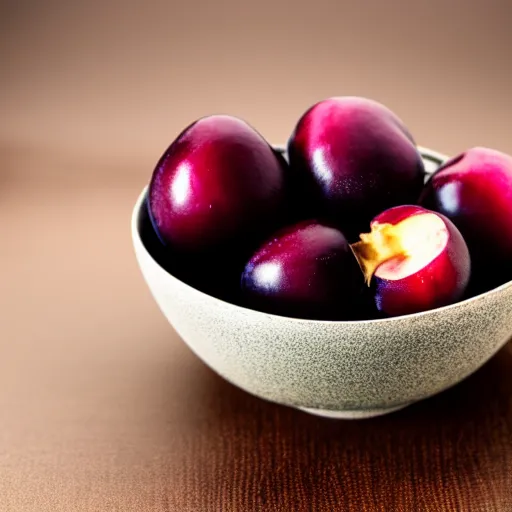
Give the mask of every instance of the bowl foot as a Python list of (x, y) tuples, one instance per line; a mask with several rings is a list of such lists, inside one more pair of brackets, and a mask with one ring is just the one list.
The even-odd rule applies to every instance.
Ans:
[(337, 410), (327, 410), (312, 408), (298, 407), (298, 409), (311, 414), (323, 417), (337, 419), (361, 419), (370, 418), (387, 414), (400, 410), (409, 405), (410, 404), (402, 404), (402, 405), (386, 408), (371, 409), (349, 410), (335, 411)]

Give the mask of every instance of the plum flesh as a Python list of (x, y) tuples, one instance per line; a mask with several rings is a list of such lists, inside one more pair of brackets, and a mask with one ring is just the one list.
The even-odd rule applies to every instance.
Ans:
[(377, 216), (371, 223), (371, 233), (361, 234), (361, 241), (351, 245), (367, 281), (371, 286), (377, 310), (386, 315), (393, 316), (416, 313), (451, 304), (462, 298), (468, 285), (471, 271), (471, 262), (467, 246), (460, 232), (451, 221), (442, 215), (417, 206), (405, 205), (389, 209)]

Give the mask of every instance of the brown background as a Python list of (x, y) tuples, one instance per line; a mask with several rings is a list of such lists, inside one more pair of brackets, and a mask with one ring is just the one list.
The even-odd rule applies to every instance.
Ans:
[(1, 0), (0, 11), (0, 511), (9, 511), (320, 510), (512, 510), (512, 347), (506, 348), (470, 380), (432, 400), (386, 418), (355, 423), (325, 421), (254, 399), (222, 381), (196, 359), (169, 327), (153, 302), (136, 267), (129, 236), (130, 210), (161, 152), (187, 123), (204, 114), (224, 112), (245, 117), (272, 142), (285, 142), (298, 116), (313, 102), (331, 95), (358, 94), (384, 102), (404, 119), (420, 144), (450, 154), (481, 144), (512, 153), (512, 41), (510, 1), (462, 1), (286, 2), (196, 1), (149, 3), (130, 1), (85, 2)]

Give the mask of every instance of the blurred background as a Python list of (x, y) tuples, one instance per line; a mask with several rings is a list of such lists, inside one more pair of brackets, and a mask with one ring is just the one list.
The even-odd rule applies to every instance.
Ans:
[[(237, 0), (146, 2), (138, 0), (74, 1), (0, 0), (0, 485), (0, 510), (164, 510), (161, 495), (167, 495), (168, 510), (188, 510), (171, 482), (194, 486), (182, 473), (184, 446), (198, 450), (216, 450), (203, 427), (236, 406), (228, 400), (219, 405), (208, 391), (215, 379), (178, 339), (155, 306), (138, 272), (129, 237), (130, 210), (162, 152), (183, 128), (198, 117), (218, 112), (244, 117), (272, 143), (285, 143), (301, 113), (316, 101), (332, 95), (362, 95), (381, 101), (403, 118), (419, 144), (451, 155), (478, 144), (512, 153), (512, 3), (508, 0), (353, 1), (327, 0), (277, 2), (269, 0), (250, 2)], [(251, 397), (246, 414), (256, 414), (260, 405)], [(237, 393), (223, 384), (220, 393)]]
[[(313, 2), (231, 1), (142, 2), (137, 0), (77, 1), (2, 0), (0, 14), (1, 60), (2, 64), (0, 145), (4, 174), (6, 157), (11, 174), (33, 173), (43, 177), (46, 172), (64, 180), (77, 173), (95, 173), (108, 168), (110, 173), (146, 180), (157, 158), (183, 127), (200, 116), (222, 112), (244, 117), (274, 143), (286, 141), (298, 117), (311, 103), (332, 95), (364, 95), (383, 102), (403, 118), (420, 144), (451, 154), (477, 144), (512, 152), (511, 114), (512, 62), (511, 4), (509, 0), (436, 0), (408, 2), (402, 0), (351, 2), (322, 0)], [(41, 167), (39, 156), (55, 160), (49, 169)], [(25, 161), (30, 156), (40, 163)]]

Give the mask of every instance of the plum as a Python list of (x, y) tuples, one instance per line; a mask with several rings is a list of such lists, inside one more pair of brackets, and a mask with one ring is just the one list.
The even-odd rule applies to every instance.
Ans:
[(287, 213), (287, 178), (286, 163), (259, 133), (243, 120), (228, 115), (213, 115), (199, 119), (183, 130), (162, 155), (153, 172), (148, 191), (148, 206), (152, 224), (163, 245), (169, 249), (169, 256), (180, 262), (173, 267), (179, 268), (188, 281), (192, 280), (210, 291), (209, 280), (219, 289), (227, 284), (221, 282), (226, 271), (237, 283), (245, 261), (265, 238), (285, 224)]
[(241, 281), (242, 294), (245, 304), (254, 309), (279, 315), (313, 319), (356, 319), (363, 313), (365, 304), (364, 297), (365, 289), (363, 275), (344, 235), (337, 229), (320, 223), (315, 220), (306, 220), (284, 228), (260, 247), (246, 265)]
[(385, 210), (371, 222), (371, 232), (360, 234), (360, 241), (351, 245), (363, 271), (367, 282), (372, 288), (377, 310), (388, 316), (396, 316), (420, 312), (451, 304), (462, 298), (469, 282), (471, 270), (471, 262), (469, 252), (461, 233), (449, 219), (442, 215), (414, 205), (404, 205)]
[(412, 136), (402, 121), (389, 109), (376, 101), (359, 97), (346, 96), (331, 98), (318, 102), (303, 114), (296, 126), (288, 142), (288, 152), (291, 169), (302, 184), (301, 188), (304, 204), (309, 206), (309, 214), (327, 219), (332, 222), (351, 239), (369, 228), (369, 223), (374, 216), (385, 209), (402, 204), (416, 203), (423, 187), (425, 172), (423, 162)]
[(252, 234), (272, 231), (284, 209), (285, 189), (285, 170), (282, 163), (265, 139), (249, 125), (239, 118), (223, 115), (213, 115), (198, 120), (186, 128), (168, 148), (159, 161), (153, 173), (149, 188), (149, 204), (152, 220), (157, 232), (164, 243), (178, 250), (197, 252), (235, 241), (240, 242)]
[(483, 292), (512, 279), (512, 157), (496, 150), (482, 147), (474, 147), (449, 160), (436, 171), (428, 181), (418, 203), (431, 210), (441, 213), (451, 220), (459, 229), (467, 242), (472, 260), (472, 276), (471, 283), (472, 293)]

